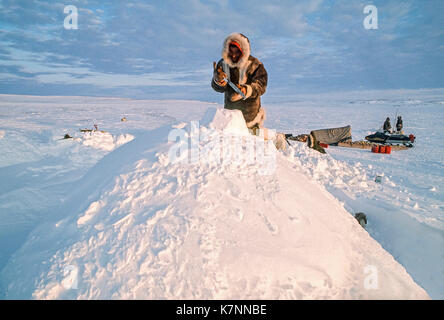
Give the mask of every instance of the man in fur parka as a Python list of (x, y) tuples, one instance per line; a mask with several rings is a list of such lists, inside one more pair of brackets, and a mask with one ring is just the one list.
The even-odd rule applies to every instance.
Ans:
[[(264, 128), (265, 114), (265, 110), (261, 105), (261, 96), (265, 93), (268, 80), (268, 76), (264, 65), (256, 58), (250, 54), (250, 43), (248, 38), (242, 34), (238, 33), (232, 33), (224, 40), (222, 52), (222, 58), (218, 63), (214, 62), (213, 65), (214, 70), (211, 85), (214, 90), (224, 94), (224, 107), (227, 109), (237, 109), (242, 111), (245, 120), (248, 127), (252, 133), (258, 135), (261, 128), (265, 138), (273, 140), (279, 149), (286, 146), (282, 140), (283, 136), (275, 136), (271, 137), (268, 130)], [(245, 97), (243, 97), (230, 86), (225, 79), (227, 79), (233, 83), (241, 90)]]
[[(267, 73), (262, 63), (256, 58), (250, 55), (250, 46), (249, 39), (244, 35), (237, 33), (232, 33), (224, 41), (222, 53), (222, 58), (218, 63), (214, 63), (214, 72), (211, 84), (214, 90), (218, 92), (224, 93), (224, 105), (226, 109), (237, 109), (242, 111), (248, 128), (263, 124), (263, 110), (261, 110), (261, 103), (260, 96), (264, 94), (266, 90), (268, 77)], [(239, 94), (224, 81), (225, 78), (236, 84), (246, 97), (244, 98)]]

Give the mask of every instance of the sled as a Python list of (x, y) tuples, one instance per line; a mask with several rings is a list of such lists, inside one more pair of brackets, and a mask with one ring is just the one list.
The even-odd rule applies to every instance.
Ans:
[(91, 132), (98, 132), (105, 133), (107, 132), (102, 130), (88, 129), (80, 129), (80, 132), (84, 133)]
[[(379, 144), (361, 140), (361, 141), (346, 142), (342, 142), (338, 143), (339, 148), (340, 147), (353, 148), (362, 149), (367, 149), (371, 150), (374, 146), (378, 146)], [(391, 145), (391, 151), (405, 150), (411, 148), (410, 146), (404, 145), (400, 144), (402, 145)]]
[(393, 146), (398, 145), (402, 145), (408, 147), (412, 147), (416, 137), (412, 134), (408, 136), (400, 133), (392, 133), (380, 131), (377, 131), (376, 133), (366, 136), (365, 139), (370, 142), (377, 143), (385, 145), (389, 145)]

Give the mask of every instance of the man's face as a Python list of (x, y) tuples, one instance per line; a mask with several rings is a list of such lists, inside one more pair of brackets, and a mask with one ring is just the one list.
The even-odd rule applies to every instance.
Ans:
[(238, 47), (234, 45), (230, 45), (228, 55), (231, 60), (235, 63), (237, 63), (242, 55), (242, 54)]

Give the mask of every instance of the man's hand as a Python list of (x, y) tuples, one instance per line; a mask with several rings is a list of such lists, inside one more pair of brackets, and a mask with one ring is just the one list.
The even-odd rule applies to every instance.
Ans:
[[(242, 95), (238, 94), (240, 93), (235, 92), (230, 98), (231, 101), (234, 102), (243, 99)], [(247, 94), (247, 90), (246, 86), (237, 84), (236, 85), (242, 92), (245, 96)]]
[(241, 90), (244, 95), (248, 94), (247, 93), (247, 89), (246, 87), (242, 85), (236, 84), (237, 87)]
[(227, 78), (226, 72), (225, 74), (220, 66), (218, 69), (217, 66), (216, 62), (213, 62), (214, 74), (214, 80), (219, 86), (223, 87), (227, 85), (227, 82), (223, 79)]

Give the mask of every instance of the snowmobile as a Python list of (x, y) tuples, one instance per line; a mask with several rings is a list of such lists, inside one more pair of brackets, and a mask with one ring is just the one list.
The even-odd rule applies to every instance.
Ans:
[(373, 134), (366, 136), (365, 139), (371, 142), (383, 144), (388, 145), (403, 145), (408, 147), (412, 147), (416, 137), (412, 134), (408, 136), (398, 132), (392, 133), (385, 131), (380, 130)]

